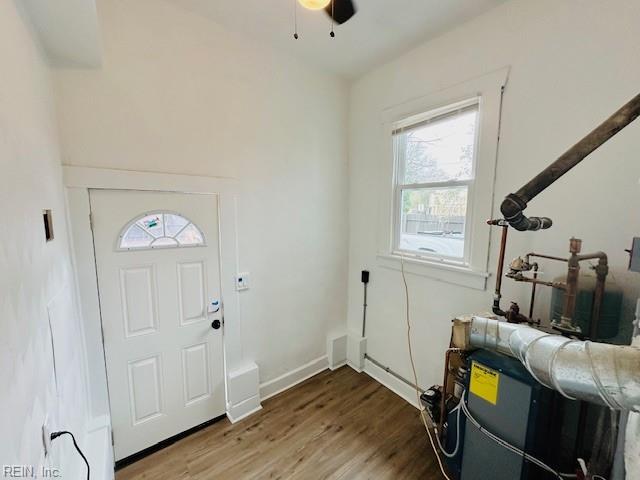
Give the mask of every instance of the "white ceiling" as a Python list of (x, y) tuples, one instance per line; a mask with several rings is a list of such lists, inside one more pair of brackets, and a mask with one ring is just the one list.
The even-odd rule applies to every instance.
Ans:
[(96, 67), (101, 64), (102, 54), (95, 0), (21, 0), (29, 15), (44, 48), (52, 64), (58, 66), (69, 66)]
[(294, 54), (318, 66), (348, 78), (357, 77), (377, 65), (385, 62), (406, 50), (502, 3), (507, 0), (355, 0), (358, 8), (357, 14), (346, 24), (336, 27), (336, 38), (329, 38), (330, 20), (324, 12), (314, 12), (298, 7), (298, 28), (300, 37), (297, 41), (293, 39), (293, 0), (166, 0), (179, 6), (207, 17), (232, 30)]

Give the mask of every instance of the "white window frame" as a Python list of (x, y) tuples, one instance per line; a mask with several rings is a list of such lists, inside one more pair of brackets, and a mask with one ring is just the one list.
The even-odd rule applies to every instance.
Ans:
[[(379, 207), (378, 264), (383, 267), (399, 270), (403, 262), (405, 271), (480, 290), (486, 289), (491, 231), (485, 221), (493, 216), (494, 202), (494, 190), (502, 98), (507, 81), (509, 68), (499, 70), (389, 108), (382, 112), (382, 126), (386, 146), (380, 159), (379, 178), (380, 203)], [(455, 105), (471, 101), (478, 98), (479, 110), (474, 157), (474, 180), (468, 191), (468, 208), (465, 229), (465, 256), (463, 261), (435, 255), (417, 255), (413, 252), (400, 251), (396, 248), (399, 231), (400, 203), (398, 199), (397, 178), (398, 173), (393, 131), (405, 122), (413, 122), (426, 112), (432, 114), (440, 109), (448, 110)]]
[[(474, 141), (474, 148), (471, 178), (467, 180), (451, 180), (439, 182), (408, 184), (402, 183), (406, 162), (401, 157), (401, 152), (398, 148), (398, 136), (393, 134), (396, 130), (409, 128), (426, 121), (473, 106), (477, 105), (479, 113), (482, 107), (480, 97), (476, 96), (460, 101), (416, 115), (409, 117), (393, 124), (392, 139), (394, 150), (394, 197), (393, 220), (393, 235), (392, 254), (408, 256), (421, 260), (448, 263), (458, 266), (468, 266), (470, 254), (470, 243), (466, 237), (470, 227), (473, 214), (473, 205), (472, 201), (475, 182), (480, 114), (478, 117)], [(467, 205), (465, 217), (465, 230), (464, 249), (462, 258), (427, 252), (419, 252), (400, 248), (402, 229), (402, 195), (404, 190), (457, 187), (458, 186), (467, 186)]]

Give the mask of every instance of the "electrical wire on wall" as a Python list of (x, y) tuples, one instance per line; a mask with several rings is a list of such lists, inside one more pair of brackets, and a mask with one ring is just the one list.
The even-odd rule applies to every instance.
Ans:
[(435, 444), (429, 427), (427, 422), (425, 409), (421, 407), (420, 393), (418, 385), (417, 373), (414, 360), (411, 341), (410, 301), (408, 286), (405, 273), (404, 264), (404, 256), (400, 254), (401, 266), (401, 271), (405, 294), (405, 312), (407, 340), (409, 356), (412, 372), (414, 379), (414, 384), (417, 400), (417, 404), (420, 414), (421, 420), (426, 430), (433, 450), (436, 456), (437, 461), (442, 474), (446, 480), (451, 480), (444, 468), (438, 449)]
[(50, 437), (51, 441), (52, 441), (60, 437), (60, 436), (67, 435), (71, 437), (74, 447), (83, 460), (87, 468), (86, 476), (86, 480), (90, 480), (90, 465), (86, 457), (78, 445), (76, 441), (75, 437), (72, 432), (66, 431), (59, 431), (51, 433)]

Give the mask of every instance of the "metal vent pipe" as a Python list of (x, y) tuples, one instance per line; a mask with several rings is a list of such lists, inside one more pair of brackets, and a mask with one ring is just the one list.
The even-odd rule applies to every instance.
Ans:
[(497, 351), (520, 360), (535, 379), (542, 384), (559, 392), (569, 399), (578, 399), (607, 406), (612, 409), (640, 412), (640, 348), (574, 340), (559, 335), (549, 334), (525, 325), (515, 324), (477, 316), (454, 321), (454, 341), (457, 347), (465, 349), (472, 347)]
[(552, 220), (546, 217), (526, 217), (522, 211), (527, 207), (527, 203), (579, 163), (587, 156), (619, 132), (640, 115), (640, 94), (632, 99), (596, 128), (516, 192), (508, 195), (502, 203), (500, 209), (506, 221), (514, 228), (521, 231), (545, 229), (552, 226)]

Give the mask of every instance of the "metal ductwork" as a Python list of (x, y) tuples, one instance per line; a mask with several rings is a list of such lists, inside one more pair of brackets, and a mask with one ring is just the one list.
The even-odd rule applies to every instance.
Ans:
[(520, 360), (534, 378), (542, 384), (561, 393), (566, 397), (600, 404), (616, 410), (640, 411), (640, 348), (629, 346), (622, 346), (575, 340), (558, 335), (546, 333), (525, 325), (514, 324), (478, 316), (474, 317), (454, 320), (453, 338), (455, 346), (462, 349), (481, 348), (497, 351)]
[(552, 220), (546, 217), (526, 217), (522, 211), (527, 207), (527, 203), (579, 163), (587, 156), (615, 135), (640, 115), (640, 93), (621, 108), (590, 133), (568, 150), (554, 162), (516, 192), (508, 195), (502, 203), (500, 209), (506, 221), (514, 228), (521, 231), (545, 229), (552, 226)]

